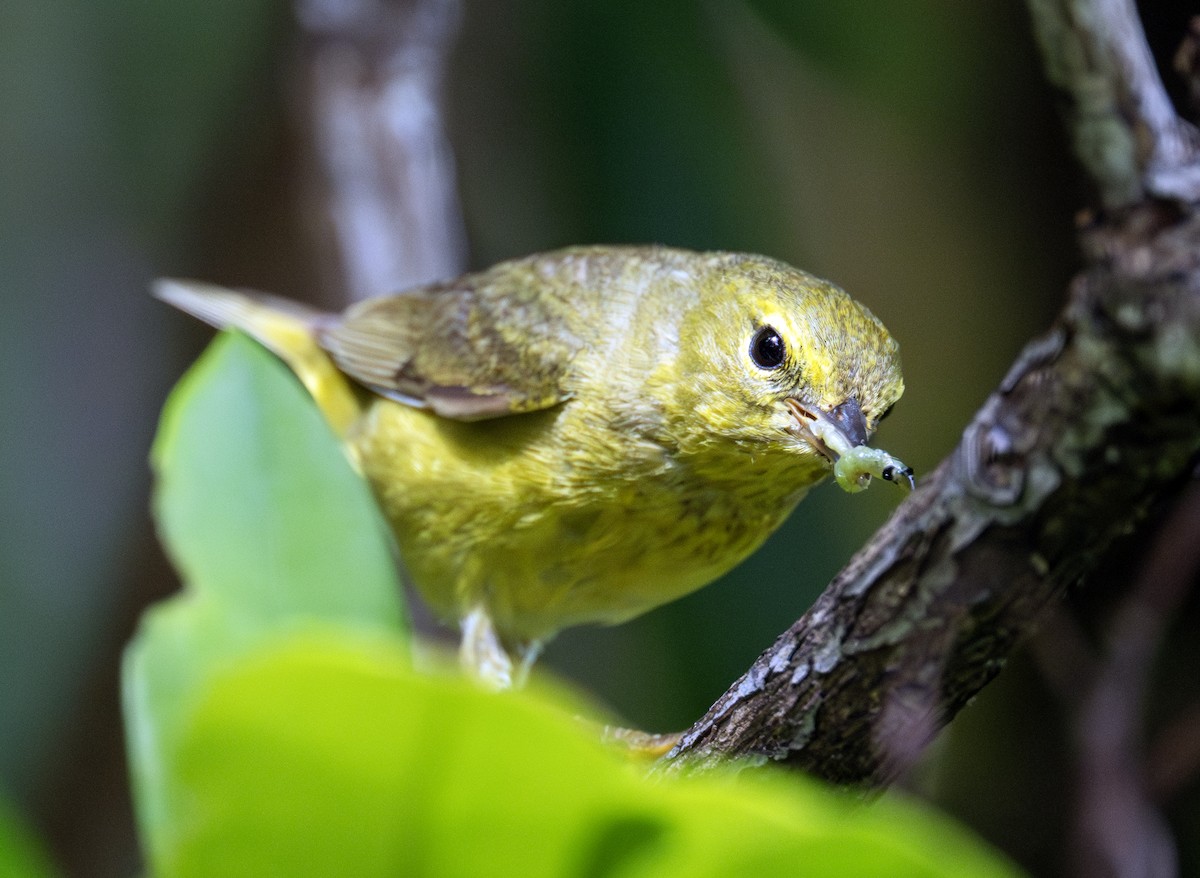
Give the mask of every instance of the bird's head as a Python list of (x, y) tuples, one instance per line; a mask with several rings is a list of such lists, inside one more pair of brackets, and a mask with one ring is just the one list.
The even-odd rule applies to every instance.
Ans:
[[(865, 446), (875, 429), (904, 391), (897, 344), (874, 315), (836, 286), (784, 264), (760, 257), (722, 253), (699, 280), (700, 296), (680, 322), (678, 358), (673, 367), (680, 447), (700, 455), (721, 456), (720, 447), (799, 473), (810, 484), (843, 460), (837, 480), (850, 491), (866, 485), (866, 473), (896, 481), (912, 473), (898, 461)], [(883, 455), (879, 460), (866, 461), (866, 454)]]

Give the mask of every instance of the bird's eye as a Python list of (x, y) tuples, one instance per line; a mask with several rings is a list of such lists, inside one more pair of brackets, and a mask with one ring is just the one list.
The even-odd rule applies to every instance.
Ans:
[(750, 342), (750, 355), (755, 364), (762, 369), (776, 369), (784, 362), (786, 354), (786, 346), (778, 332), (772, 326), (765, 326), (756, 333)]

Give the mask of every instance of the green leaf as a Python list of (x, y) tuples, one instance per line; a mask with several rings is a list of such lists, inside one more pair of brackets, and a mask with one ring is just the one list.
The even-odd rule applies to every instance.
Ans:
[(142, 619), (137, 635), (125, 655), (122, 678), (122, 700), (135, 803), (141, 834), (151, 853), (164, 848), (180, 816), (171, 810), (171, 797), (177, 787), (174, 764), (174, 753), (191, 711), (209, 676), (223, 668), (233, 666), (254, 639), (249, 631), (236, 625), (230, 614), (216, 602), (188, 595), (175, 598), (150, 609)]
[(346, 638), (384, 636), (402, 643), (407, 631), (397, 567), (389, 533), (368, 491), (306, 393), (279, 360), (242, 335), (222, 335), (182, 380), (167, 403), (152, 454), (158, 479), (154, 507), (162, 537), (185, 582), (185, 593), (147, 612), (124, 660), (123, 702), (136, 806), (145, 843), (153, 856), (168, 848), (181, 818), (175, 806), (180, 794), (174, 753), (196, 703), (212, 675), (235, 665), (246, 650), (288, 632), (317, 626), (344, 625)]
[(48, 878), (57, 874), (44, 850), (37, 840), (5, 799), (0, 798), (0, 874), (9, 878)]
[(279, 360), (243, 335), (223, 334), (181, 381), (166, 405), (152, 454), (158, 480), (154, 506), (162, 537), (187, 586), (237, 608), (238, 613), (270, 621), (305, 614), (401, 629), (403, 615), (396, 563), (387, 529), (363, 480), (357, 476), (306, 392)]
[(894, 799), (865, 807), (804, 778), (767, 772), (646, 780), (624, 756), (599, 744), (596, 732), (540, 691), (492, 695), (462, 680), (417, 674), (392, 642), (350, 643), (334, 631), (299, 633), (256, 652), (216, 679), (194, 714), (177, 753), (179, 833), (158, 866), (163, 876), (253, 875), (612, 876), (794, 874), (801, 863), (805, 876), (1009, 876), (1017, 873), (945, 820)]

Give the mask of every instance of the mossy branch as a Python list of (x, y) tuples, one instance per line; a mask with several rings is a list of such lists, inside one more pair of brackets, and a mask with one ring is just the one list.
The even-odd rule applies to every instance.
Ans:
[(1007, 656), (1067, 587), (1088, 578), (1115, 539), (1136, 529), (1150, 509), (1193, 477), (1200, 446), (1200, 168), (1195, 129), (1175, 115), (1156, 72), (1131, 0), (1028, 0), (1050, 77), (1068, 96), (1068, 119), (1081, 163), (1098, 191), (1103, 212), (1083, 222), (1080, 232), (1085, 267), (1071, 284), (1066, 307), (1048, 333), (1030, 343), (966, 429), (958, 446), (838, 575), (810, 610), (779, 638), (682, 738), (661, 764), (664, 771), (736, 757), (787, 761), (835, 782), (883, 784), (913, 762), (927, 743), (1001, 668)]

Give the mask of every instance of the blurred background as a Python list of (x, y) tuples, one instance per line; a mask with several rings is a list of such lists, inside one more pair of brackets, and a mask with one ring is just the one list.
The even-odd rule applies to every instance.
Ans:
[[(140, 867), (124, 765), (118, 686), (120, 655), (145, 605), (178, 587), (152, 533), (147, 454), (165, 394), (212, 334), (147, 295), (151, 278), (179, 274), (330, 304), (576, 242), (643, 242), (767, 253), (834, 280), (875, 311), (902, 345), (908, 391), (877, 441), (923, 473), (943, 457), (1024, 342), (1051, 322), (1076, 263), (1072, 217), (1088, 198), (1070, 158), (1021, 3), (659, 0), (468, 0), (456, 2), (229, 0), (66, 4), (6, 0), (0, 39), (0, 405), (0, 792), (66, 875), (135, 875)], [(902, 497), (882, 484), (860, 496), (821, 487), (752, 560), (704, 591), (620, 628), (568, 630), (551, 646), (544, 666), (579, 683), (633, 726), (664, 731), (688, 726), (810, 602)], [(1103, 582), (1073, 596), (1069, 607), (952, 726), (906, 785), (967, 822), (1038, 875), (1067, 868), (1080, 769), (1072, 711), (1051, 679), (1064, 626), (1096, 646), (1146, 548), (1132, 540)], [(1200, 872), (1200, 806), (1194, 738), (1200, 741), (1199, 610), (1194, 594), (1174, 606), (1145, 714), (1178, 738), (1156, 797), (1185, 871)], [(1163, 66), (1185, 28), (1187, 3), (1156, 3), (1147, 25)]]

